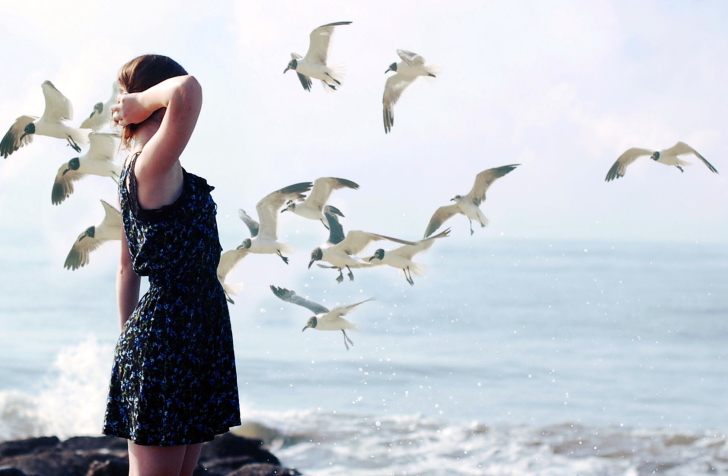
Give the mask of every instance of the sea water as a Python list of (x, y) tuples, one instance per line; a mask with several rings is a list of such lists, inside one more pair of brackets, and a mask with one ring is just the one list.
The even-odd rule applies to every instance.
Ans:
[[(275, 431), (272, 446), (284, 465), (317, 475), (439, 474), (628, 475), (654, 474), (681, 475), (728, 473), (728, 248), (718, 244), (515, 240), (477, 236), (444, 239), (419, 259), (430, 269), (411, 286), (392, 269), (354, 270), (355, 280), (336, 283), (337, 271), (307, 267), (308, 252), (293, 255), (288, 267), (277, 256), (247, 257), (234, 277), (246, 284), (230, 308), (235, 339), (243, 420), (262, 423)], [(13, 232), (3, 233), (0, 261), (0, 440), (52, 434), (63, 437), (100, 434), (117, 323), (114, 285), (118, 244), (105, 245), (91, 256), (91, 264), (74, 272), (61, 269), (65, 247), (40, 236)], [(311, 312), (275, 298), (267, 286), (284, 286), (328, 307), (376, 298), (346, 316), (362, 328), (349, 334), (355, 345), (347, 352), (341, 332), (301, 331)]]

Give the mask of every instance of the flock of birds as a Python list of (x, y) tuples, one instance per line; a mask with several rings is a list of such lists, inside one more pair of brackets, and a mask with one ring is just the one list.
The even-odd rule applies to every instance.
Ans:
[[(473, 235), (473, 220), (484, 228), (489, 222), (480, 208), (492, 183), (514, 170), (520, 164), (511, 164), (485, 170), (477, 174), (471, 190), (466, 195), (455, 195), (450, 204), (439, 207), (433, 214), (420, 241), (411, 241), (359, 230), (344, 231), (340, 221), (344, 214), (328, 202), (333, 191), (341, 189), (358, 189), (359, 185), (348, 179), (322, 176), (313, 182), (301, 182), (275, 191), (262, 198), (256, 205), (257, 221), (240, 208), (238, 214), (251, 233), (237, 248), (222, 252), (217, 273), (229, 303), (242, 289), (242, 283), (226, 283), (227, 277), (249, 253), (278, 255), (287, 265), (291, 246), (278, 240), (278, 216), (284, 212), (291, 212), (304, 218), (321, 222), (328, 231), (328, 241), (311, 251), (308, 269), (316, 262), (319, 267), (337, 270), (336, 282), (343, 282), (345, 269), (350, 281), (354, 280), (353, 270), (385, 266), (395, 267), (410, 285), (414, 285), (413, 276), (421, 276), (426, 270), (425, 266), (414, 261), (415, 256), (430, 249), (435, 241), (449, 235), (450, 227), (435, 235), (447, 220), (459, 214), (467, 216)], [(34, 136), (38, 135), (62, 139), (78, 153), (88, 144), (86, 154), (71, 159), (59, 167), (52, 187), (51, 202), (58, 206), (74, 192), (74, 183), (88, 175), (108, 177), (117, 183), (122, 167), (114, 162), (121, 146), (118, 132), (101, 132), (111, 124), (110, 107), (118, 101), (118, 84), (114, 82), (110, 99), (95, 105), (90, 115), (76, 128), (67, 123), (73, 119), (73, 109), (70, 101), (48, 80), (41, 85), (45, 100), (45, 109), (41, 117), (22, 115), (11, 126), (0, 142), (0, 155), (5, 158), (32, 142)], [(312, 78), (320, 80), (327, 91), (335, 91), (343, 82), (342, 66), (327, 66), (327, 59), (334, 28), (352, 22), (335, 22), (318, 27), (311, 32), (308, 53), (303, 57), (294, 53), (284, 72), (294, 70), (305, 90), (311, 91)], [(383, 97), (383, 116), (385, 132), (390, 132), (394, 122), (393, 108), (404, 90), (420, 76), (435, 79), (440, 66), (425, 64), (424, 58), (410, 51), (396, 50), (402, 61), (391, 64), (386, 72), (396, 72), (386, 82)], [(115, 207), (101, 199), (105, 214), (102, 222), (83, 231), (75, 241), (64, 263), (65, 268), (75, 270), (89, 263), (90, 253), (107, 241), (120, 240), (123, 235), (121, 214)], [(304, 307), (314, 313), (303, 329), (341, 330), (347, 351), (352, 343), (345, 331), (357, 326), (342, 317), (368, 300), (329, 309), (299, 296), (292, 290), (270, 286), (274, 294), (284, 301)], [(684, 142), (679, 142), (672, 147), (658, 151), (641, 148), (630, 148), (619, 157), (608, 171), (605, 180), (610, 181), (624, 176), (627, 167), (639, 158), (648, 156), (655, 162), (678, 168), (682, 173), (691, 163), (678, 157), (690, 154), (702, 161), (711, 172), (719, 173), (702, 155)], [(401, 245), (392, 249), (377, 248), (370, 256), (361, 254), (373, 243), (385, 241)]]

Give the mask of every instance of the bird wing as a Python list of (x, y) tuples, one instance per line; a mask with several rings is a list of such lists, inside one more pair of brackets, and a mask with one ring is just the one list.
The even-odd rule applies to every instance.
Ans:
[(325, 316), (322, 318), (325, 319), (332, 320), (342, 316), (346, 315), (353, 310), (353, 309), (366, 302), (374, 300), (374, 298), (370, 298), (363, 301), (356, 303), (348, 305), (338, 306), (335, 307)]
[(304, 307), (317, 314), (326, 313), (330, 312), (327, 308), (317, 303), (308, 300), (302, 297), (297, 295), (294, 291), (270, 285), (271, 289), (276, 296), (282, 300), (291, 303)]
[(259, 226), (258, 222), (251, 218), (243, 209), (239, 209), (238, 214), (239, 218), (244, 222), (249, 229), (252, 238), (257, 236), (259, 230)]
[(344, 216), (334, 207), (329, 206), (325, 207), (323, 212), (328, 224), (329, 232), (328, 244), (335, 245), (342, 242), (345, 238), (344, 232), (337, 216), (338, 215)]
[(73, 110), (71, 102), (49, 81), (45, 81), (42, 85), (42, 88), (45, 100), (45, 109), (42, 118), (43, 119), (50, 122), (60, 122), (66, 120), (72, 120), (73, 116)]
[(6, 158), (21, 147), (30, 143), (33, 138), (33, 134), (25, 135), (22, 140), (20, 138), (23, 136), (25, 127), (37, 119), (37, 117), (24, 115), (17, 118), (15, 122), (9, 129), (0, 143), (0, 156)]
[(319, 177), (313, 183), (313, 187), (310, 194), (306, 200), (309, 203), (320, 210), (322, 210), (329, 198), (333, 190), (344, 188), (358, 189), (359, 185), (347, 179), (332, 177)]
[(337, 246), (349, 255), (356, 255), (361, 253), (372, 241), (387, 240), (403, 244), (413, 245), (412, 242), (373, 233), (356, 230), (353, 230), (348, 232), (345, 239), (335, 246)]
[(69, 168), (68, 162), (65, 162), (58, 170), (52, 189), (52, 203), (56, 205), (60, 204), (74, 192), (73, 182), (79, 180), (85, 176), (85, 174)]
[(476, 177), (474, 184), (467, 196), (478, 206), (485, 200), (485, 195), (487, 190), (494, 181), (515, 169), (519, 164), (514, 164), (488, 169), (479, 173)]
[(310, 78), (311, 77), (309, 77), (297, 72), (297, 75), (304, 89), (308, 91), (311, 91), (312, 82)]
[(228, 275), (239, 263), (242, 259), (246, 257), (249, 252), (249, 249), (243, 248), (226, 251), (222, 253), (220, 259), (217, 269), (217, 276), (222, 285), (223, 284)]
[(277, 240), (277, 221), (279, 212), (282, 206), (289, 200), (303, 200), (306, 196), (302, 194), (311, 189), (313, 183), (309, 182), (302, 182), (282, 188), (269, 194), (259, 201), (256, 207), (260, 222), (260, 236), (265, 239)]
[(691, 153), (700, 159), (713, 173), (719, 173), (705, 158), (689, 145), (683, 142), (677, 142), (674, 146), (666, 150), (665, 152), (674, 154), (675, 155), (679, 155)]
[(112, 84), (112, 94), (106, 103), (97, 103), (89, 117), (84, 120), (81, 124), (80, 129), (91, 129), (94, 131), (102, 130), (101, 129), (111, 122), (111, 113), (110, 109), (112, 105), (116, 103), (119, 93), (119, 88), (118, 81), (114, 81)]
[(640, 157), (653, 154), (653, 151), (647, 149), (637, 148), (631, 148), (626, 151), (617, 159), (608, 172), (605, 179), (607, 182), (624, 176), (626, 171), (626, 167)]
[(445, 230), (434, 236), (415, 242), (411, 245), (405, 245), (388, 252), (397, 255), (409, 260), (412, 260), (414, 256), (429, 249), (436, 239), (446, 237), (450, 234), (450, 227)]
[(421, 56), (417, 54), (410, 51), (398, 49), (397, 53), (404, 62), (411, 67), (423, 66), (425, 63), (425, 59)]
[[(74, 270), (84, 266), (89, 263), (89, 256), (91, 252), (95, 250), (104, 243), (114, 238), (109, 237), (115, 233), (105, 233), (103, 229), (118, 228), (119, 232), (119, 239), (121, 239), (121, 234), (122, 220), (120, 212), (115, 208), (103, 200), (101, 200), (105, 210), (105, 217), (101, 224), (95, 227), (90, 227), (78, 236), (68, 255), (64, 264), (64, 268)], [(88, 229), (95, 229), (95, 233), (94, 238), (88, 235)]]
[(323, 25), (313, 30), (310, 35), (310, 42), (308, 51), (304, 57), (304, 61), (326, 65), (328, 55), (330, 48), (330, 43), (334, 30), (334, 26), (347, 25), (353, 23), (349, 21), (345, 21), (343, 22), (337, 22)]
[(101, 160), (113, 162), (116, 156), (118, 149), (120, 140), (118, 135), (114, 134), (92, 132), (89, 135), (90, 146), (85, 158), (87, 160)]
[(416, 77), (405, 76), (401, 74), (395, 74), (387, 79), (384, 90), (383, 99), (383, 116), (385, 132), (389, 132), (393, 125), (393, 108), (399, 99), (405, 89), (413, 83)]
[(431, 218), (424, 235), (425, 239), (433, 233), (446, 221), (456, 214), (460, 213), (460, 210), (456, 203), (438, 208)]
[(107, 202), (103, 200), (100, 200), (104, 208), (105, 216), (101, 224), (96, 228), (105, 228), (107, 227), (112, 228), (117, 227), (121, 229), (122, 225), (122, 216), (119, 210), (118, 210)]

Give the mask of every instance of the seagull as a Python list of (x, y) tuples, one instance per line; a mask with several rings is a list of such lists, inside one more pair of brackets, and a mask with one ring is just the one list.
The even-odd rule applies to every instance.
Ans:
[(217, 276), (225, 292), (226, 300), (232, 304), (236, 304), (230, 296), (236, 295), (243, 290), (243, 283), (239, 283), (231, 284), (225, 283), (226, 278), (245, 256), (249, 253), (248, 249), (239, 248), (241, 249), (230, 250), (222, 253), (217, 269)]
[(433, 244), (435, 239), (447, 237), (450, 232), (450, 227), (442, 232), (432, 237), (415, 242), (411, 245), (405, 245), (390, 251), (386, 251), (378, 248), (368, 260), (370, 262), (377, 259), (379, 263), (400, 269), (409, 284), (414, 285), (412, 275), (421, 276), (427, 270), (426, 266), (412, 261), (414, 256), (429, 249)]
[(74, 192), (73, 182), (79, 180), (87, 175), (96, 175), (104, 177), (110, 177), (114, 182), (118, 181), (121, 170), (121, 166), (113, 162), (118, 151), (120, 141), (117, 134), (95, 133), (89, 133), (90, 148), (84, 156), (73, 158), (59, 168), (52, 189), (52, 203), (56, 205), (60, 204)]
[(343, 268), (347, 268), (349, 280), (353, 282), (354, 278), (351, 268), (365, 268), (375, 266), (371, 263), (362, 261), (354, 256), (362, 251), (373, 241), (388, 240), (399, 243), (412, 245), (412, 242), (406, 241), (377, 234), (356, 230), (350, 231), (344, 236), (343, 229), (335, 215), (325, 210), (325, 214), (329, 227), (329, 240), (321, 247), (315, 248), (311, 253), (311, 259), (308, 268), (316, 261), (326, 261), (333, 266), (318, 264), (319, 267), (339, 270), (339, 276), (335, 279), (339, 283), (343, 281)]
[(94, 131), (98, 131), (102, 129), (111, 122), (111, 113), (110, 109), (112, 105), (116, 104), (119, 93), (119, 85), (117, 81), (112, 82), (112, 94), (106, 103), (99, 102), (95, 104), (92, 112), (89, 117), (83, 121), (80, 127), (82, 129), (91, 129)]
[[(310, 194), (304, 201), (300, 202), (289, 201), (286, 206), (281, 212), (291, 211), (300, 216), (314, 220), (319, 220), (328, 228), (327, 222), (323, 212), (325, 206), (333, 190), (344, 188), (358, 189), (359, 185), (347, 179), (332, 177), (322, 177), (315, 180), (313, 184), (313, 188)], [(336, 207), (329, 206), (330, 210), (342, 217), (345, 217)]]
[(351, 305), (337, 306), (330, 310), (320, 304), (315, 303), (297, 295), (294, 291), (278, 287), (271, 285), (270, 288), (277, 297), (284, 301), (302, 306), (312, 311), (315, 315), (309, 318), (306, 325), (302, 330), (302, 332), (309, 328), (324, 331), (332, 331), (341, 330), (344, 336), (344, 341), (347, 352), (349, 349), (349, 344), (354, 345), (345, 332), (346, 329), (358, 329), (357, 325), (341, 317), (347, 314), (361, 304), (373, 300), (373, 298), (368, 299)]
[(404, 90), (412, 84), (419, 76), (423, 76), (427, 78), (435, 78), (441, 69), (440, 65), (425, 65), (425, 59), (421, 56), (409, 51), (403, 50), (397, 50), (397, 54), (401, 57), (402, 61), (398, 63), (392, 63), (385, 72), (393, 71), (397, 73), (386, 80), (383, 98), (383, 114), (385, 134), (390, 132), (394, 121), (393, 108), (399, 99)]
[(68, 255), (64, 264), (64, 268), (74, 270), (84, 266), (89, 263), (89, 254), (104, 243), (110, 240), (121, 240), (122, 236), (122, 218), (119, 211), (104, 200), (100, 200), (105, 210), (105, 216), (101, 224), (95, 226), (91, 226), (78, 236)]
[(459, 213), (464, 215), (469, 219), (471, 236), (474, 232), (472, 226), (472, 220), (479, 222), (483, 228), (488, 224), (488, 220), (483, 214), (479, 207), (482, 202), (486, 200), (486, 192), (492, 183), (499, 178), (507, 174), (516, 168), (519, 164), (512, 164), (489, 169), (479, 173), (476, 177), (474, 185), (468, 194), (464, 196), (458, 195), (451, 199), (456, 204), (439, 207), (431, 218), (424, 235), (424, 239), (428, 237), (433, 233), (446, 221), (453, 216)]
[(677, 157), (684, 154), (693, 154), (697, 157), (708, 167), (711, 172), (719, 173), (705, 158), (689, 145), (683, 142), (677, 142), (673, 147), (659, 151), (655, 151), (639, 148), (631, 148), (624, 152), (615, 162), (606, 175), (605, 181), (610, 181), (621, 177), (625, 175), (627, 166), (629, 165), (640, 157), (649, 155), (652, 160), (670, 166), (675, 166), (682, 172), (684, 172), (682, 166), (689, 166), (693, 164)]
[(320, 79), (325, 90), (335, 90), (340, 86), (343, 79), (344, 68), (340, 65), (334, 66), (327, 66), (326, 62), (330, 48), (330, 42), (334, 31), (334, 27), (342, 25), (348, 25), (352, 23), (351, 21), (344, 21), (323, 25), (313, 30), (310, 35), (310, 42), (308, 51), (305, 57), (302, 57), (296, 53), (291, 53), (292, 60), (288, 64), (283, 73), (285, 74), (289, 69), (296, 71), (299, 79), (304, 89), (310, 92), (312, 83), (311, 78)]
[(45, 81), (42, 86), (45, 102), (45, 109), (43, 115), (39, 118), (33, 116), (25, 115), (18, 117), (0, 142), (0, 155), (6, 158), (21, 147), (30, 143), (34, 134), (58, 138), (67, 140), (69, 145), (77, 152), (81, 151), (80, 145), (87, 145), (90, 130), (72, 128), (64, 122), (73, 119), (72, 103), (49, 81)]
[(288, 246), (277, 241), (277, 216), (280, 209), (287, 200), (294, 199), (301, 200), (305, 198), (304, 192), (311, 190), (312, 182), (303, 182), (286, 187), (269, 194), (258, 202), (256, 209), (260, 220), (260, 224), (254, 220), (241, 208), (237, 213), (250, 230), (251, 238), (246, 238), (237, 249), (245, 249), (252, 253), (263, 254), (277, 254), (288, 265), (288, 258), (283, 256), (283, 252), (288, 253), (292, 251)]

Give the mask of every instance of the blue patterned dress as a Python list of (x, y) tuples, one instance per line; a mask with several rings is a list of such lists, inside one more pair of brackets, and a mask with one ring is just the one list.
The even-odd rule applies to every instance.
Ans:
[(135, 273), (149, 278), (149, 288), (124, 326), (116, 347), (103, 433), (129, 439), (140, 445), (170, 446), (205, 442), (241, 423), (233, 341), (226, 299), (216, 273), (221, 251), (216, 222), (216, 206), (210, 194), (213, 188), (202, 178), (184, 171), (183, 191), (175, 203), (153, 210), (142, 209), (138, 206), (134, 169), (138, 154), (131, 157), (120, 176), (119, 190), (124, 229)]

